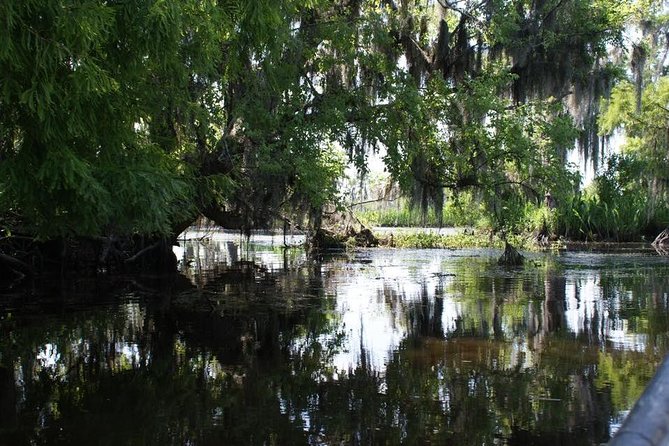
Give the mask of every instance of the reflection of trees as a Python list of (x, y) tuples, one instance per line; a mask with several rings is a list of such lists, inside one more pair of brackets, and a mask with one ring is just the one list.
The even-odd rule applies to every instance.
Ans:
[(543, 313), (543, 330), (546, 332), (554, 332), (563, 327), (566, 293), (566, 279), (563, 273), (558, 273), (554, 270), (548, 267), (544, 281), (545, 285), (545, 293)]
[(528, 331), (532, 340), (532, 347), (537, 350), (540, 350), (547, 336), (560, 330), (565, 328), (564, 324), (566, 301), (566, 279), (563, 272), (556, 271), (552, 268), (547, 268), (543, 279), (544, 285), (544, 292), (543, 299), (539, 302), (531, 302), (528, 306)]
[[(504, 425), (504, 437), (517, 444), (543, 444), (571, 442), (593, 445), (608, 438), (608, 420), (620, 410), (630, 407), (639, 393), (631, 390), (632, 397), (616, 396), (629, 394), (622, 388), (637, 383), (646, 383), (652, 374), (653, 365), (644, 370), (627, 370), (624, 375), (604, 374), (598, 349), (606, 348), (607, 339), (602, 327), (609, 326), (609, 320), (634, 315), (646, 321), (655, 333), (667, 333), (665, 303), (657, 303), (658, 290), (649, 291), (652, 280), (646, 273), (643, 283), (635, 285), (636, 278), (624, 277), (609, 288), (606, 269), (601, 272), (601, 294), (613, 301), (612, 296), (625, 295), (630, 299), (632, 308), (639, 307), (644, 310), (630, 313), (629, 306), (611, 305), (604, 313), (599, 302), (590, 312), (582, 306), (578, 280), (570, 291), (576, 300), (580, 326), (574, 327), (567, 325), (567, 279), (564, 272), (550, 266), (533, 272), (521, 271), (515, 276), (491, 274), (485, 263), (468, 260), (466, 264), (449, 268), (459, 279), (446, 286), (437, 285), (433, 293), (425, 283), (416, 296), (398, 295), (394, 307), (404, 312), (409, 333), (403, 349), (388, 367), (387, 395), (392, 394), (391, 375), (394, 364), (403, 370), (396, 375), (403, 388), (395, 390), (395, 394), (405, 394), (409, 400), (394, 405), (393, 413), (403, 413), (400, 407), (412, 408), (411, 398), (427, 388), (431, 390), (418, 405), (421, 411), (437, 406), (434, 418), (442, 421), (439, 430), (427, 421), (413, 432), (451, 432), (428, 440), (438, 442), (451, 441), (457, 444), (476, 444), (493, 441), (493, 437), (484, 437)], [(457, 395), (467, 394), (467, 390), (453, 387), (470, 361), (480, 365), (468, 375), (467, 386), (486, 388), (477, 407), (470, 410), (485, 415), (480, 419), (458, 412)], [(457, 318), (454, 328), (443, 327), (443, 296), (457, 301)], [(485, 435), (472, 440), (469, 431), (461, 429), (463, 425), (480, 426)], [(424, 413), (407, 413), (402, 425), (426, 418)], [(461, 355), (463, 363), (444, 365), (439, 362), (453, 355)], [(627, 353), (612, 351), (606, 354), (608, 358), (619, 358)], [(415, 369), (424, 359), (430, 364), (429, 370)], [(462, 345), (465, 351), (451, 352), (449, 345)], [(441, 345), (442, 351), (426, 348), (426, 343)], [(446, 400), (449, 410), (438, 409)], [(414, 380), (416, 388), (405, 388)], [(475, 402), (463, 399), (462, 406)], [(447, 381), (449, 373), (458, 379)], [(466, 422), (459, 421), (458, 416), (465, 417)], [(467, 432), (460, 438), (456, 432)], [(393, 428), (385, 425), (380, 430)]]
[[(379, 443), (490, 444), (496, 441), (509, 444), (598, 444), (609, 439), (609, 420), (633, 403), (655, 368), (653, 360), (648, 367), (634, 368), (631, 364), (646, 356), (612, 349), (605, 329), (613, 320), (635, 318), (634, 332), (645, 322), (647, 330), (655, 333), (666, 332), (666, 305), (656, 300), (661, 294), (650, 287), (652, 279), (646, 274), (642, 283), (632, 277), (620, 277), (615, 283), (608, 280), (616, 271), (593, 271), (586, 277), (597, 285), (595, 296), (581, 294), (580, 274), (574, 279), (552, 265), (513, 273), (495, 272), (482, 261), (467, 260), (460, 265), (448, 264), (448, 271), (454, 271), (457, 280), (432, 288), (424, 283), (417, 295), (401, 293), (387, 284), (384, 293), (392, 302), (392, 310), (404, 313), (408, 335), (387, 366), (384, 377), (360, 367), (335, 383), (322, 383), (319, 392), (329, 404), (318, 410), (347, 414), (330, 421), (327, 438), (335, 442), (372, 442)], [(452, 302), (457, 313), (454, 327), (445, 322), (445, 300)], [(577, 314), (577, 325), (567, 319), (567, 309)], [(628, 301), (621, 305), (623, 295)]]
[(305, 410), (310, 421), (309, 434), (329, 444), (442, 444), (475, 445), (503, 442), (509, 444), (554, 444), (569, 442), (575, 444), (596, 444), (608, 438), (608, 420), (610, 406), (605, 395), (597, 394), (590, 377), (579, 378), (583, 369), (591, 370), (591, 360), (595, 355), (583, 360), (572, 361), (569, 366), (554, 363), (545, 371), (525, 370), (510, 366), (502, 359), (512, 354), (509, 347), (497, 341), (459, 338), (448, 341), (428, 339), (421, 342), (407, 341), (393, 357), (382, 375), (361, 365), (336, 381), (322, 381), (313, 393), (316, 404), (302, 406), (294, 411)]
[(16, 415), (17, 393), (15, 383), (14, 371), (6, 366), (0, 365), (0, 418), (2, 425), (6, 426), (10, 429), (16, 429)]
[(600, 282), (603, 296), (607, 299), (613, 324), (619, 327), (624, 324), (629, 331), (644, 335), (644, 342), (646, 350), (650, 352), (658, 350), (665, 351), (669, 348), (669, 302), (667, 297), (669, 293), (669, 276), (666, 268), (660, 269), (656, 267), (652, 269), (636, 267), (630, 270), (622, 272), (613, 271), (602, 274)]
[(663, 359), (663, 355), (659, 352), (652, 355), (631, 351), (623, 351), (615, 354), (603, 352), (599, 354), (596, 382), (596, 387), (602, 391), (610, 392), (613, 407), (618, 412), (631, 408), (636, 401), (641, 395), (646, 385), (654, 374)]
[[(119, 304), (62, 312), (46, 318), (19, 311), (0, 321), (0, 444), (88, 444), (92, 439), (101, 444), (459, 444), (597, 444), (608, 439), (608, 420), (631, 405), (661, 359), (667, 329), (666, 278), (655, 281), (636, 275), (616, 277), (603, 271), (599, 278), (608, 312), (583, 313), (587, 330), (576, 335), (565, 314), (568, 302), (581, 286), (563, 272), (546, 267), (508, 273), (481, 260), (468, 260), (447, 266), (455, 274), (423, 281), (416, 295), (408, 295), (390, 281), (380, 282), (378, 297), (407, 335), (382, 371), (367, 363), (364, 344), (359, 363), (349, 371), (333, 370), (332, 357), (345, 345), (333, 300), (323, 290), (335, 290), (339, 274), (349, 274), (346, 263), (271, 270), (232, 264), (213, 273), (206, 280), (180, 291), (170, 303), (159, 295), (142, 304), (134, 298)], [(609, 320), (625, 320), (634, 331), (649, 334), (648, 343), (657, 353), (613, 350), (602, 333)]]
[[(329, 377), (328, 360), (337, 347), (336, 320), (331, 316), (332, 301), (324, 296), (318, 268), (254, 274), (248, 277), (223, 274), (208, 281), (203, 288), (183, 291), (171, 307), (140, 304), (134, 301), (33, 319), (30, 314), (19, 312), (9, 319), (0, 321), (0, 444), (160, 444), (298, 444), (305, 439), (301, 420), (289, 417), (287, 405), (300, 405), (310, 397), (316, 376)], [(281, 391), (290, 394), (288, 399), (280, 398)], [(302, 339), (302, 346), (294, 346), (297, 338)]]
[(431, 295), (428, 291), (427, 285), (423, 282), (419, 297), (410, 301), (404, 308), (412, 335), (417, 336), (443, 338), (444, 334), (442, 325), (443, 305), (443, 296)]

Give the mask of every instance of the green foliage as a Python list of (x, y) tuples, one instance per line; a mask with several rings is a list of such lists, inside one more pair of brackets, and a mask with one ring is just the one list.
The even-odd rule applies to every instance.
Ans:
[(559, 233), (559, 216), (557, 211), (544, 205), (536, 205), (532, 203), (526, 203), (523, 211), (523, 215), (521, 219), (521, 224), (522, 231), (529, 233), (549, 235), (554, 235)]
[(559, 209), (559, 219), (560, 231), (568, 237), (577, 239), (627, 241), (638, 239), (645, 234), (652, 234), (661, 228), (669, 215), (666, 205), (659, 207), (654, 204), (642, 186), (642, 177), (646, 166), (636, 156), (614, 156), (609, 159), (607, 169), (581, 194), (574, 197)]
[[(0, 56), (0, 98), (2, 138), (0, 145), (0, 184), (2, 207), (23, 216), (29, 232), (45, 237), (123, 232), (169, 233), (173, 223), (193, 211), (190, 180), (173, 154), (185, 143), (174, 138), (168, 144), (163, 134), (166, 109), (187, 108), (189, 99), (184, 93), (189, 76), (202, 75), (215, 60), (212, 52), (197, 43), (215, 44), (208, 26), (193, 28), (203, 13), (212, 12), (212, 21), (215, 17), (213, 6), (193, 1), (178, 6), (170, 3), (120, 3), (37, 1), (3, 1), (1, 14), (7, 24), (0, 33), (3, 50)], [(192, 35), (192, 41), (186, 43), (181, 36)], [(179, 132), (178, 123), (172, 122), (174, 132)], [(189, 71), (191, 67), (205, 71)]]
[(296, 186), (305, 196), (307, 201), (316, 207), (322, 207), (334, 200), (338, 200), (339, 196), (339, 191), (337, 187), (337, 180), (343, 176), (345, 166), (344, 155), (331, 147), (327, 147), (319, 151), (314, 158), (308, 161), (301, 158), (295, 167), (297, 172)]
[(611, 135), (618, 130), (623, 130), (626, 138), (621, 155), (612, 157), (605, 172), (598, 177), (591, 192), (575, 204), (572, 212), (576, 218), (571, 223), (586, 237), (598, 236), (608, 238), (628, 239), (643, 233), (655, 233), (666, 225), (669, 217), (668, 194), (665, 179), (669, 161), (666, 156), (667, 134), (666, 122), (667, 114), (666, 104), (669, 100), (669, 78), (662, 76), (654, 82), (644, 85), (643, 90), (629, 82), (622, 82), (615, 87), (609, 100), (605, 102), (600, 120), (600, 127), (604, 134)]
[[(136, 3), (62, 2), (6, 1), (0, 7), (8, 25), (1, 33), (0, 76), (0, 201), (2, 208), (21, 215), (27, 226), (22, 229), (44, 237), (140, 232), (169, 234), (173, 228), (197, 214), (198, 208), (214, 204), (239, 209), (251, 224), (264, 224), (256, 208), (269, 215), (279, 203), (306, 203), (317, 208), (337, 197), (336, 180), (343, 173), (343, 160), (321, 136), (336, 125), (329, 110), (321, 121), (294, 117), (308, 94), (292, 58), (286, 54), (298, 50), (300, 39), (292, 35), (290, 16), (300, 15), (303, 8), (292, 2), (154, 2)], [(335, 109), (346, 106), (337, 102)]]
[[(414, 109), (404, 121), (400, 120), (398, 129), (411, 132), (412, 138), (408, 140), (393, 138), (385, 141), (388, 146), (387, 164), (391, 173), (397, 177), (406, 190), (412, 188), (422, 206), (429, 204), (429, 199), (444, 200), (439, 193), (445, 188), (455, 191), (474, 189), (482, 195), (496, 227), (515, 227), (519, 220), (518, 205), (530, 199), (541, 200), (546, 189), (561, 195), (567, 193), (574, 179), (565, 168), (561, 154), (574, 138), (575, 134), (569, 117), (561, 111), (560, 105), (540, 102), (514, 105), (499, 94), (514, 78), (503, 70), (491, 70), (452, 89), (443, 80), (434, 80), (429, 83), (425, 94), (417, 104), (398, 103), (400, 110)], [(439, 213), (441, 202), (435, 202)]]
[[(407, 205), (399, 209), (392, 208), (377, 210), (367, 210), (355, 213), (357, 217), (368, 226), (393, 227), (439, 227), (439, 222), (433, 210), (429, 210), (425, 215), (418, 211), (410, 209)], [(448, 220), (446, 217), (443, 222), (448, 227)]]
[[(483, 199), (495, 229), (520, 230), (526, 223), (525, 206), (538, 206), (547, 190), (560, 202), (568, 200), (577, 186), (577, 177), (565, 167), (565, 152), (573, 147), (575, 139), (597, 142), (596, 135), (590, 135), (597, 126), (592, 121), (597, 111), (597, 102), (619, 70), (606, 61), (607, 48), (621, 45), (623, 27), (629, 10), (627, 1), (582, 1), (563, 3), (494, 2), (488, 6), (466, 5), (461, 9), (447, 5), (432, 15), (429, 6), (406, 6), (398, 12), (398, 34), (405, 42), (408, 82), (396, 90), (396, 98), (382, 114), (380, 123), (387, 128), (380, 138), (389, 151), (385, 160), (389, 171), (416, 205), (424, 209), (431, 206), (441, 215), (446, 190), (457, 191), (475, 189)], [(564, 106), (564, 95), (574, 95), (569, 113)]]
[(448, 198), (442, 212), (439, 216), (433, 208), (427, 209), (425, 213), (418, 209), (413, 208), (407, 203), (403, 201), (400, 208), (369, 209), (355, 213), (362, 221), (371, 226), (392, 227), (461, 227), (466, 226), (482, 228), (491, 228), (484, 204), (475, 200), (474, 195), (470, 192), (463, 192)]
[[(485, 248), (492, 248), (503, 249), (505, 245), (504, 239), (492, 235), (488, 232), (477, 231), (476, 233), (461, 233), (449, 235), (442, 235), (432, 232), (414, 232), (394, 234), (392, 241), (394, 245), (399, 248), (440, 249)], [(537, 249), (535, 243), (529, 239), (518, 235), (511, 234), (507, 236), (507, 240), (519, 249)]]
[[(431, 207), (437, 225), (485, 223), (497, 231), (537, 226), (543, 194), (548, 190), (560, 202), (567, 202), (577, 180), (565, 166), (564, 155), (577, 136), (577, 126), (561, 98), (572, 85), (581, 93), (608, 46), (617, 44), (629, 6), (620, 0), (583, 0), (533, 5), (517, 1), (460, 7), (407, 2), (397, 9), (378, 2), (194, 0), (102, 3), (91, 0), (7, 0), (0, 5), (0, 189), (0, 207), (23, 218), (26, 231), (44, 237), (138, 232), (167, 234), (200, 212), (215, 209), (234, 213), (244, 228), (269, 226), (275, 218), (314, 216), (326, 205), (339, 202), (338, 182), (347, 162), (366, 172), (369, 154), (384, 151), (387, 171), (423, 213)], [(616, 113), (601, 121), (604, 130), (622, 125), (624, 87), (613, 95)], [(651, 123), (660, 118), (665, 86), (658, 84), (654, 114), (643, 118)], [(638, 135), (639, 153), (649, 153), (647, 137)], [(393, 218), (411, 220), (410, 210)]]
[[(0, 166), (5, 182), (0, 183), (9, 198), (16, 197), (10, 204), (10, 209), (22, 209), (24, 217), (30, 221), (39, 235), (43, 237), (67, 236), (80, 234), (93, 235), (108, 232), (125, 234), (137, 231), (145, 233), (158, 232), (169, 233), (173, 219), (188, 213), (191, 207), (189, 184), (174, 173), (176, 166), (158, 150), (149, 151), (145, 147), (144, 151), (128, 152), (123, 159), (97, 165), (79, 158), (72, 151), (64, 149), (48, 152), (35, 173), (33, 168), (37, 163), (24, 164), (20, 158), (7, 161)], [(38, 181), (41, 187), (34, 187), (33, 181)]]
[(669, 142), (667, 125), (669, 93), (669, 81), (664, 64), (667, 33), (669, 22), (661, 4), (654, 1), (638, 1), (630, 9), (629, 23), (643, 27), (644, 32), (632, 40), (628, 54), (630, 66), (629, 78), (617, 84), (608, 99), (602, 103), (602, 113), (599, 118), (601, 133), (606, 136), (624, 136), (622, 156), (613, 159), (607, 170), (598, 181), (596, 193), (597, 200), (591, 199), (590, 205), (612, 221), (613, 231), (620, 225), (624, 234), (634, 230), (633, 225), (637, 225), (637, 232), (656, 232), (667, 225), (669, 191), (666, 186), (667, 172), (669, 165), (666, 149)]

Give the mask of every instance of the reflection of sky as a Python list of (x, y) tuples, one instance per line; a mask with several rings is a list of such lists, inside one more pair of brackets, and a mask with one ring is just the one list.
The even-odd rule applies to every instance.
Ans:
[(370, 365), (374, 368), (378, 369), (383, 367), (389, 351), (396, 348), (406, 335), (406, 328), (397, 323), (395, 317), (380, 300), (383, 291), (379, 289), (382, 285), (378, 280), (358, 278), (351, 283), (339, 285), (337, 289), (337, 312), (341, 314), (341, 319), (347, 338), (347, 351), (335, 355), (334, 364), (340, 371), (355, 367), (360, 361), (364, 350)]
[(61, 355), (58, 353), (58, 349), (56, 345), (51, 343), (46, 343), (39, 349), (39, 353), (37, 355), (37, 359), (40, 365), (44, 369), (50, 369), (55, 371), (56, 367)]
[(628, 321), (618, 316), (626, 301), (634, 300), (634, 294), (630, 290), (623, 292), (616, 290), (609, 296), (604, 296), (600, 283), (600, 272), (590, 270), (588, 276), (584, 277), (582, 272), (576, 275), (567, 272), (565, 316), (569, 330), (577, 335), (587, 331), (588, 326), (596, 322), (602, 337), (610, 342), (612, 346), (617, 349), (632, 350), (641, 352), (645, 351), (647, 342), (647, 335), (640, 333), (636, 333), (630, 330)]
[(577, 335), (587, 329), (586, 324), (596, 318), (598, 314), (605, 318), (608, 316), (608, 309), (602, 300), (596, 277), (591, 276), (583, 278), (578, 277), (576, 278), (572, 277), (568, 278), (565, 288), (566, 307), (565, 314), (566, 322), (569, 330)]
[[(354, 261), (345, 272), (337, 275), (330, 291), (337, 296), (336, 310), (340, 315), (346, 337), (346, 347), (334, 357), (334, 366), (341, 371), (354, 368), (360, 363), (364, 352), (368, 366), (376, 370), (382, 370), (390, 356), (408, 334), (408, 330), (403, 312), (394, 310), (400, 305), (420, 299), (421, 290), (425, 287), (433, 291), (440, 279), (441, 264), (447, 251), (437, 250), (431, 252), (431, 256), (420, 255), (421, 251), (407, 250), (398, 251), (379, 250), (360, 253), (361, 258)], [(362, 260), (366, 263), (355, 263)], [(385, 255), (375, 255), (381, 252)]]
[[(495, 266), (497, 252), (475, 251), (374, 249), (350, 254), (348, 258), (317, 264), (308, 260), (303, 252), (293, 251), (290, 265), (320, 267), (321, 279), (286, 286), (295, 276), (286, 275), (277, 283), (282, 295), (293, 293), (327, 296), (323, 309), (332, 325), (318, 325), (315, 331), (302, 330), (290, 347), (294, 359), (314, 352), (314, 341), (335, 350), (334, 356), (322, 355), (331, 360), (310, 376), (314, 381), (327, 380), (332, 366), (335, 378), (364, 363), (382, 377), (391, 358), (433, 367), (439, 378), (435, 394), (445, 411), (458, 396), (450, 393), (449, 373), (462, 374), (468, 381), (470, 393), (481, 383), (466, 373), (481, 365), (496, 370), (518, 370), (521, 374), (530, 368), (540, 368), (544, 347), (556, 341), (552, 347), (568, 361), (573, 343), (593, 345), (588, 364), (596, 367), (600, 351), (612, 349), (645, 352), (651, 340), (634, 314), (647, 323), (649, 318), (642, 305), (666, 305), (667, 295), (658, 281), (654, 297), (660, 301), (650, 299), (652, 290), (611, 279), (623, 277), (652, 278), (666, 274), (665, 262), (655, 257), (647, 257), (568, 254), (553, 260), (562, 267), (549, 272), (541, 263), (528, 265), (525, 269), (508, 271)], [(100, 366), (118, 371), (149, 365), (152, 340), (145, 332), (159, 329), (151, 323), (152, 311), (131, 296), (98, 323), (92, 320), (77, 325), (68, 336), (45, 335), (35, 346), (35, 370), (16, 365), (17, 382), (39, 370), (66, 378), (77, 357), (109, 359)], [(228, 264), (249, 258), (271, 270), (281, 270), (286, 264), (281, 237), (257, 237), (252, 241), (261, 243), (244, 251), (237, 236), (218, 236), (194, 240), (182, 247), (182, 253), (193, 269), (218, 261)], [(245, 382), (245, 366), (220, 358), (206, 349), (188, 350), (189, 337), (180, 334), (174, 341), (175, 359), (207, 381), (229, 379), (235, 383)], [(439, 306), (441, 311), (438, 321), (428, 320), (435, 331), (427, 331), (416, 348), (426, 352), (405, 351), (396, 354), (408, 336), (416, 336), (417, 316), (430, 319)], [(308, 431), (318, 420), (302, 408), (291, 407), (290, 395), (283, 396), (278, 389), (281, 411), (291, 420), (300, 421)], [(546, 292), (559, 287), (565, 298), (555, 307), (559, 324), (547, 316)], [(552, 394), (531, 393), (532, 401), (551, 401)], [(299, 288), (307, 282), (324, 286), (319, 292)], [(222, 418), (225, 409), (218, 407), (211, 412), (214, 420)], [(300, 313), (290, 323), (307, 325)], [(384, 394), (387, 383), (381, 378), (378, 391)], [(239, 337), (232, 337), (220, 342), (235, 342)], [(495, 323), (501, 333), (493, 333)]]
[[(403, 306), (420, 302), (422, 290), (426, 289), (433, 304), (437, 287), (452, 280), (443, 269), (443, 262), (452, 257), (450, 251), (442, 250), (423, 251), (417, 250), (376, 250), (364, 252), (360, 255), (366, 263), (356, 263), (356, 258), (345, 271), (339, 273), (331, 285), (334, 289), (330, 290), (337, 298), (336, 310), (340, 315), (346, 336), (345, 348), (334, 357), (334, 366), (340, 370), (347, 370), (360, 364), (364, 350), (366, 363), (375, 370), (382, 371), (389, 358), (409, 332)], [(451, 299), (445, 297), (442, 318), (443, 326), (447, 329), (455, 330), (455, 322), (459, 316), (458, 303)]]
[(47, 342), (37, 347), (35, 372), (42, 370), (47, 371), (54, 376), (65, 378), (72, 361), (79, 357), (91, 358), (94, 350), (98, 348), (94, 343), (100, 343), (105, 348), (114, 353), (113, 367), (120, 369), (134, 368), (146, 364), (151, 358), (150, 352), (145, 355), (145, 364), (141, 363), (143, 355), (140, 351), (140, 345), (137, 341), (138, 336), (141, 332), (146, 311), (137, 301), (131, 301), (119, 306), (117, 310), (119, 314), (118, 320), (123, 323), (115, 327), (105, 327), (102, 339), (92, 339), (86, 325), (80, 327), (83, 331), (80, 337), (74, 337), (68, 342), (60, 346), (51, 342)]
[[(217, 266), (234, 264), (240, 260), (250, 260), (262, 265), (270, 270), (279, 270), (285, 266), (283, 251), (283, 247), (295, 248), (304, 244), (305, 236), (297, 233), (287, 233), (284, 240), (283, 234), (272, 235), (260, 234), (253, 234), (249, 242), (236, 231), (190, 230), (181, 234), (178, 241), (179, 245), (172, 247), (177, 258), (180, 270), (187, 275), (196, 275), (201, 272), (213, 269)], [(306, 259), (306, 255), (300, 250), (296, 252), (292, 251), (292, 261), (303, 263)]]
[[(363, 361), (377, 371), (383, 371), (388, 360), (411, 331), (407, 313), (421, 308), (421, 293), (426, 294), (429, 314), (434, 310), (435, 298), (443, 299), (440, 322), (444, 339), (452, 336), (465, 324), (492, 327), (493, 302), (499, 302), (499, 325), (510, 348), (511, 363), (532, 367), (532, 336), (528, 324), (546, 332), (546, 308), (543, 304), (545, 271), (540, 267), (508, 272), (497, 268), (494, 261), (499, 252), (482, 250), (400, 250), (376, 249), (355, 253), (346, 261), (325, 262), (322, 267), (326, 277), (325, 294), (336, 297), (335, 310), (345, 338), (342, 347), (334, 357), (332, 365), (342, 372), (356, 367)], [(564, 299), (560, 327), (576, 336), (588, 336), (615, 349), (644, 351), (648, 335), (630, 330), (629, 321), (620, 316), (621, 309), (633, 298), (630, 291), (606, 291), (610, 294), (605, 297), (601, 282), (602, 273), (634, 274), (640, 266), (653, 267), (666, 266), (666, 262), (656, 256), (579, 253), (566, 254), (552, 259), (563, 265), (563, 273)], [(285, 244), (282, 236), (253, 235), (249, 247), (237, 233), (195, 231), (185, 234), (186, 245), (175, 249), (196, 268), (217, 262), (231, 264), (240, 259), (252, 260), (273, 270), (283, 269), (285, 259), (280, 248)], [(535, 275), (534, 290), (525, 293), (525, 300), (516, 305), (515, 313), (507, 315), (509, 306), (505, 304), (523, 293), (523, 286)], [(297, 245), (305, 239), (300, 235), (292, 235), (286, 239), (287, 245)], [(293, 259), (301, 266), (309, 262), (301, 252)], [(294, 351), (300, 351), (307, 339), (295, 341)], [(462, 295), (462, 289), (469, 289), (467, 297)], [(531, 323), (531, 317), (539, 317), (538, 322)], [(495, 289), (504, 283), (507, 288)]]
[[(356, 263), (355, 259), (345, 268), (337, 271), (328, 291), (336, 296), (336, 309), (340, 316), (346, 336), (344, 347), (334, 358), (334, 365), (341, 370), (347, 370), (360, 364), (364, 351), (366, 363), (377, 371), (383, 371), (388, 360), (409, 332), (405, 317), (408, 305), (420, 305), (421, 290), (426, 289), (428, 305), (433, 305), (438, 294), (443, 295), (443, 308), (441, 318), (442, 335), (447, 338), (457, 330), (457, 323), (466, 319), (478, 323), (493, 323), (490, 307), (495, 299), (503, 299), (499, 310), (502, 316), (501, 326), (506, 340), (510, 345), (510, 366), (522, 365), (532, 367), (533, 357), (529, 330), (517, 327), (526, 324), (531, 304), (544, 301), (543, 276), (536, 282), (539, 291), (520, 304), (524, 307), (521, 317), (504, 317), (504, 296), (498, 291), (496, 297), (470, 274), (477, 274), (460, 257), (465, 253), (442, 250), (379, 250), (360, 253), (366, 263)], [(599, 256), (599, 269), (582, 270), (566, 268), (564, 276), (563, 329), (577, 336), (583, 334), (595, 337), (596, 342), (604, 343), (615, 349), (645, 351), (648, 335), (632, 332), (627, 321), (620, 316), (620, 308), (633, 297), (631, 291), (615, 292), (605, 297), (601, 284), (602, 268), (619, 268), (623, 266), (618, 261)], [(513, 284), (510, 289), (519, 290), (530, 270), (513, 272), (502, 272)], [(449, 288), (449, 284), (464, 284), (478, 289), (473, 296), (464, 297), (457, 293), (458, 286)], [(494, 278), (497, 273), (491, 261), (488, 266), (479, 267), (482, 273)], [(484, 258), (471, 260), (487, 262), (493, 260), (495, 253), (478, 253)], [(656, 258), (642, 257), (637, 261), (657, 264)], [(568, 256), (565, 263), (580, 263)], [(476, 322), (477, 317), (491, 320)], [(457, 291), (437, 293), (441, 289)]]

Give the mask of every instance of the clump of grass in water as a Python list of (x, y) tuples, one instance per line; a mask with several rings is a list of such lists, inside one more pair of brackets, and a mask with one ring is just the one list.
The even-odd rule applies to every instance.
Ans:
[[(388, 236), (380, 242), (385, 246), (392, 246), (400, 248), (409, 248), (430, 249), (434, 248), (451, 249), (478, 248), (493, 248), (504, 249), (504, 240), (497, 236), (491, 237), (489, 233), (464, 233), (448, 235), (441, 235), (434, 233), (415, 232), (415, 233), (400, 234), (392, 236), (392, 242), (390, 236)], [(529, 250), (535, 250), (540, 248), (538, 244), (530, 238), (519, 235), (507, 235), (507, 241), (518, 249)]]

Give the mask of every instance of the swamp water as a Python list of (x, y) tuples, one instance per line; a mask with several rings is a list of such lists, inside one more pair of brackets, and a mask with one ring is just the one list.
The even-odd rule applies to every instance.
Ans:
[(83, 280), (33, 288), (29, 293), (0, 292), (0, 445), (298, 445), (303, 444), (596, 445), (608, 440), (642, 391), (669, 348), (669, 259), (641, 249), (615, 253), (570, 252), (557, 255), (534, 255), (526, 268), (509, 270), (496, 266), (496, 251), (403, 250), (375, 249), (314, 262), (297, 249), (283, 251), (279, 238), (256, 237), (240, 251), (237, 239), (211, 233), (206, 239), (189, 241), (179, 250), (183, 274), (175, 278), (123, 277), (94, 282)]

